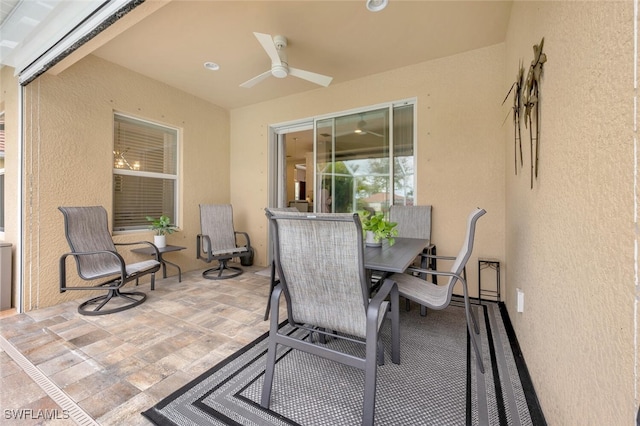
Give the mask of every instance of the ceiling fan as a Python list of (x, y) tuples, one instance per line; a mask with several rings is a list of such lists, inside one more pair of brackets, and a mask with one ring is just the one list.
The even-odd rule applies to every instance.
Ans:
[(270, 76), (280, 78), (284, 78), (290, 75), (309, 81), (322, 86), (326, 87), (332, 82), (332, 77), (327, 76), (291, 67), (289, 67), (285, 50), (287, 43), (287, 39), (283, 36), (277, 35), (273, 37), (271, 35), (254, 32), (255, 36), (263, 47), (272, 62), (271, 69), (241, 84), (240, 87), (249, 88)]

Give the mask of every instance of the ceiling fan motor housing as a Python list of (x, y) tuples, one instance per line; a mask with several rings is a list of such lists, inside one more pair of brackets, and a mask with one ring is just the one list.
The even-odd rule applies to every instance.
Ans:
[(287, 47), (287, 41), (286, 37), (279, 35), (274, 35), (273, 38), (274, 43), (277, 49), (281, 49)]
[(273, 64), (272, 67), (271, 72), (273, 76), (279, 78), (283, 78), (287, 77), (288, 73), (288, 68), (287, 63), (283, 62), (280, 64)]
[(274, 44), (278, 52), (281, 64), (272, 63), (272, 67), (271, 71), (273, 76), (279, 78), (284, 78), (288, 76), (289, 72), (287, 58), (285, 51), (287, 44), (287, 39), (283, 36), (277, 35), (273, 37)]

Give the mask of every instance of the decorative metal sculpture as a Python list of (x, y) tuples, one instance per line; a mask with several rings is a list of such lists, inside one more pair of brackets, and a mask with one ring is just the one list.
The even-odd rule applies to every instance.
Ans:
[(520, 156), (520, 160), (521, 168), (523, 165), (522, 143), (521, 136), (521, 128), (520, 123), (521, 119), (520, 115), (522, 103), (521, 97), (524, 72), (522, 61), (521, 60), (519, 68), (518, 75), (515, 82), (513, 83), (502, 104), (507, 100), (512, 91), (514, 91), (513, 113), (514, 133), (514, 158), (515, 174), (517, 175), (518, 168), (517, 163), (517, 156), (518, 146), (519, 144)]
[[(544, 36), (539, 45), (533, 45), (534, 55), (534, 59), (531, 63), (525, 84), (524, 91), (525, 124), (529, 129), (531, 145), (530, 144), (531, 162), (531, 188), (533, 188), (533, 177), (538, 175), (538, 166), (540, 142), (540, 123), (539, 119), (540, 103), (540, 83), (542, 75), (542, 68), (547, 59), (546, 55), (542, 51), (544, 43)], [(532, 114), (535, 110), (535, 138), (532, 122)], [(535, 164), (533, 158), (533, 147), (535, 139)]]
[[(517, 149), (519, 144), (520, 156), (520, 165), (523, 166), (523, 161), (521, 131), (521, 127), (520, 123), (522, 106), (524, 106), (525, 112), (525, 127), (529, 127), (530, 139), (531, 179), (531, 188), (533, 188), (533, 183), (534, 173), (536, 178), (538, 174), (538, 164), (540, 144), (539, 112), (540, 104), (540, 83), (542, 76), (542, 68), (547, 59), (546, 55), (542, 51), (544, 43), (544, 37), (539, 44), (533, 46), (534, 54), (534, 58), (530, 66), (526, 80), (523, 87), (524, 68), (521, 61), (516, 81), (512, 85), (503, 102), (503, 105), (513, 91), (514, 94), (513, 112), (514, 132), (514, 152), (515, 174), (517, 175), (518, 170), (517, 161)], [(532, 115), (535, 115), (535, 137), (533, 126)], [(534, 140), (535, 142), (535, 161), (534, 158)]]

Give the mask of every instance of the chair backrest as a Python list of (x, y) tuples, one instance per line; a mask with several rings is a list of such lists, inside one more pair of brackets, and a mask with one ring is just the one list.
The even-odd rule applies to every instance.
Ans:
[[(116, 251), (108, 226), (108, 215), (103, 206), (90, 206), (88, 207), (58, 207), (64, 216), (65, 234), (72, 253), (104, 251)], [(114, 256), (107, 254), (99, 254), (91, 256), (75, 256), (79, 275), (84, 279), (91, 279), (103, 276), (108, 272), (112, 273), (120, 268), (120, 264)]]
[(236, 248), (235, 230), (233, 224), (233, 213), (232, 206), (228, 204), (223, 205), (207, 204), (199, 205), (200, 210), (201, 234), (208, 236), (211, 242), (211, 252), (215, 254)]
[(431, 239), (431, 221), (432, 205), (413, 206), (391, 205), (389, 215), (389, 221), (397, 223), (398, 237), (413, 238)]
[(369, 290), (364, 267), (364, 250), (361, 224), (357, 214), (308, 214), (285, 212), (276, 212), (273, 216), (267, 210), (274, 236), (276, 265), (287, 302), (289, 320), (298, 324), (308, 324), (365, 338), (366, 334), (366, 307), (368, 303)]
[[(452, 266), (451, 271), (452, 272), (458, 275), (462, 275), (464, 267), (465, 267), (471, 255), (473, 248), (476, 224), (477, 220), (487, 212), (483, 209), (477, 208), (468, 215), (467, 223), (466, 235), (462, 246)], [(453, 287), (457, 280), (455, 277), (450, 277), (448, 284)]]
[(266, 212), (276, 213), (277, 212), (300, 212), (299, 208), (293, 207), (283, 207), (279, 208), (275, 207), (270, 207), (265, 209)]

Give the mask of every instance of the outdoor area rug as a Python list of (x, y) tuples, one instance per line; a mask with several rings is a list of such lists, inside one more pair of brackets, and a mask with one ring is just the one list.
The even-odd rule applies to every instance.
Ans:
[[(530, 425), (545, 424), (509, 322), (503, 322), (504, 308), (494, 303), (473, 306), (481, 329), (480, 337), (485, 368), (484, 376), (477, 367), (474, 353), (467, 336), (464, 309), (453, 305), (442, 311), (429, 310), (428, 315), (423, 317), (415, 306), (408, 312), (401, 308), (401, 364), (391, 363), (389, 325), (384, 323), (385, 364), (378, 367), (375, 422), (379, 425)], [(279, 345), (280, 353), (276, 367), (270, 409), (264, 409), (259, 406), (265, 363), (268, 333), (181, 388), (142, 414), (154, 423), (160, 425), (356, 425), (361, 423), (364, 376), (363, 371)], [(283, 322), (284, 330), (291, 333), (302, 333)], [(336, 339), (329, 339), (328, 345), (345, 344)]]

